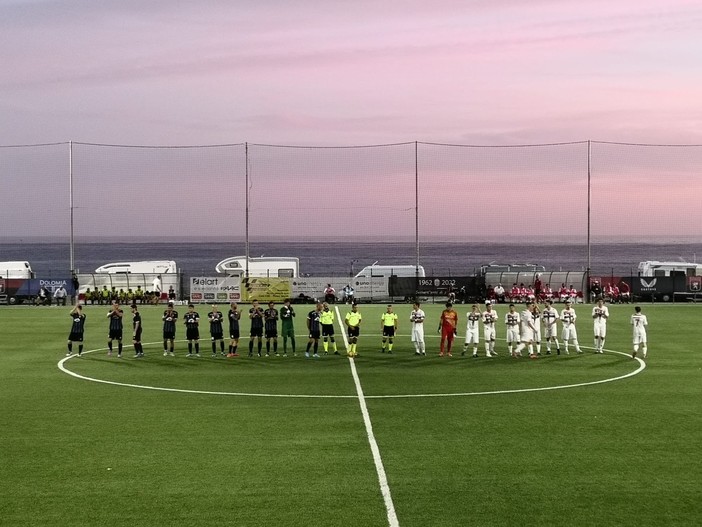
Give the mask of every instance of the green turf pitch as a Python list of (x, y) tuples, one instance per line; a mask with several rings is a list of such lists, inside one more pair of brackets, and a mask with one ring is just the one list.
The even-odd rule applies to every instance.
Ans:
[[(336, 337), (341, 354), (306, 360), (304, 318), (311, 306), (296, 306), (297, 357), (212, 358), (206, 323), (202, 323), (201, 359), (185, 358), (186, 344), (178, 340), (175, 357), (162, 356), (160, 308), (143, 306), (145, 358), (133, 359), (129, 310), (125, 308), (125, 349), (121, 360), (106, 355), (107, 308), (86, 306), (86, 350), (99, 350), (63, 362), (65, 368), (81, 376), (119, 384), (105, 384), (77, 378), (59, 370), (70, 326), (69, 308), (20, 306), (0, 308), (1, 349), (0, 376), (0, 525), (151, 526), (389, 525), (354, 380), (339, 326)], [(392, 355), (380, 354), (380, 306), (361, 306), (363, 322), (355, 364), (400, 526), (527, 525), (697, 525), (702, 515), (702, 359), (700, 355), (702, 305), (643, 305), (649, 320), (649, 355), (644, 371), (621, 380), (566, 389), (508, 392), (594, 382), (630, 374), (639, 364), (620, 353), (592, 354), (591, 306), (577, 306), (579, 338), (586, 354), (514, 360), (506, 356), (503, 324), (498, 325), (497, 359), (485, 359), (482, 341), (479, 359), (460, 356), (467, 306), (457, 306), (462, 319), (453, 358), (439, 358), (436, 329), (441, 306), (425, 305), (428, 357), (416, 357), (409, 341), (409, 305), (396, 305), (400, 327)], [(606, 349), (631, 352), (630, 306), (611, 306)], [(159, 392), (120, 384), (181, 390)], [(240, 353), (248, 350), (248, 338), (241, 338)], [(208, 306), (198, 308), (204, 319)], [(185, 337), (179, 324), (177, 339)]]

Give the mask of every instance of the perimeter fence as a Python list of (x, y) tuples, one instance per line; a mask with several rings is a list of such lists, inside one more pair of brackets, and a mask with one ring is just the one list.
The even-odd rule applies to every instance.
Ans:
[[(253, 246), (273, 237), (299, 243), (317, 237), (375, 241), (416, 240), (388, 252), (394, 265), (421, 263), (432, 275), (445, 274), (439, 254), (422, 254), (425, 240), (479, 239), (484, 242), (516, 240), (528, 245), (532, 239), (571, 239), (581, 244), (572, 257), (580, 269), (608, 273), (609, 262), (589, 253), (591, 242), (617, 235), (624, 242), (649, 236), (659, 238), (699, 235), (700, 227), (694, 220), (702, 203), (702, 145), (659, 145), (580, 141), (554, 144), (485, 146), (411, 142), (383, 145), (336, 147), (287, 146), (246, 143), (181, 147), (108, 145), (80, 142), (0, 146), (0, 237), (49, 237), (71, 241), (69, 271), (84, 268), (90, 257), (75, 240), (94, 238), (138, 240), (142, 235), (177, 245), (179, 239), (233, 239), (231, 254), (245, 254), (244, 238)], [(336, 249), (313, 256), (317, 268), (332, 267)], [(524, 255), (524, 260), (539, 260), (536, 252)]]

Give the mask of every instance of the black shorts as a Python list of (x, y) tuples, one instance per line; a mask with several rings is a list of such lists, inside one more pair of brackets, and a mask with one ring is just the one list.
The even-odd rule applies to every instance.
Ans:
[(189, 340), (199, 340), (199, 328), (186, 328), (186, 339)]
[(386, 337), (394, 337), (395, 335), (395, 330), (394, 326), (383, 326), (383, 336)]
[(318, 331), (311, 331), (309, 334), (309, 338), (317, 340), (320, 338), (320, 332)]
[(108, 338), (111, 339), (122, 340), (123, 332), (123, 330), (118, 330), (114, 329), (116, 330), (109, 330), (109, 333)]
[(83, 342), (83, 337), (84, 339), (83, 333), (75, 333), (71, 332), (68, 337), (68, 340), (74, 342)]
[(230, 339), (234, 340), (238, 340), (240, 337), (240, 330), (238, 329), (234, 329), (230, 330)]
[(166, 340), (173, 340), (175, 337), (175, 331), (165, 331), (164, 329), (163, 334), (163, 339)]
[(133, 340), (138, 342), (141, 340), (142, 330), (143, 329), (139, 328), (133, 334)]
[(322, 324), (322, 336), (334, 336), (334, 325), (332, 324)]
[(348, 330), (348, 336), (351, 337), (358, 337), (360, 333), (360, 327), (358, 326), (354, 327), (349, 327)]
[(219, 332), (217, 333), (211, 333), (211, 340), (213, 341), (218, 340), (222, 340), (223, 338), (223, 333)]
[(262, 337), (263, 335), (263, 327), (260, 327), (254, 328), (252, 326), (250, 335), (252, 338), (257, 337)]
[(266, 329), (265, 334), (265, 338), (269, 339), (270, 338), (277, 338), (278, 334), (277, 329)]

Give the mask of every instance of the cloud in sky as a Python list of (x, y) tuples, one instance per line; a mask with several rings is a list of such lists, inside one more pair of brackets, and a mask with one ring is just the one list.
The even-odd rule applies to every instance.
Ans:
[[(697, 64), (701, 50), (702, 5), (688, 1), (648, 1), (621, 2), (517, 1), (477, 2), (297, 2), (267, 1), (245, 4), (216, 1), (175, 2), (0, 1), (4, 56), (0, 85), (7, 97), (0, 111), (21, 125), (6, 134), (3, 143), (70, 139), (160, 144), (254, 141), (337, 144), (423, 140), (459, 140), (467, 136), (542, 141), (585, 139), (657, 141), (664, 135), (649, 119), (653, 112), (700, 123), (700, 115), (689, 115), (701, 74)], [(624, 112), (637, 137), (605, 118), (608, 111)], [(549, 129), (549, 122), (569, 121), (570, 130)], [(550, 137), (554, 130), (569, 137)]]
[[(242, 142), (323, 146), (426, 141), (457, 144), (496, 145), (598, 140), (655, 143), (702, 143), (702, 106), (698, 103), (702, 72), (698, 65), (702, 50), (702, 3), (690, 0), (635, 0), (582, 2), (571, 0), (378, 1), (330, 2), (321, 0), (236, 2), (205, 0), (200, 2), (52, 0), (0, 0), (0, 120), (6, 124), (0, 133), (0, 145), (74, 141), (139, 145), (194, 145)], [(695, 175), (695, 160), (673, 158), (665, 193), (695, 196), (684, 189), (702, 187)], [(640, 196), (655, 195), (655, 178), (661, 171), (625, 157), (637, 169), (606, 172), (632, 189), (630, 178), (639, 178)], [(437, 160), (429, 177), (448, 178), (458, 190), (448, 201), (464, 202), (470, 191), (461, 175), (477, 170)], [(380, 167), (371, 164), (360, 180), (403, 172), (410, 157)], [(387, 203), (370, 191), (361, 204), (378, 213)], [(412, 184), (394, 185), (398, 201), (413, 203)], [(16, 161), (2, 158), (7, 152), (0, 149), (0, 177), (10, 178)], [(337, 201), (348, 190), (343, 182), (326, 174)], [(428, 234), (441, 227), (441, 216), (423, 216)], [(364, 228), (372, 230), (377, 223), (373, 214), (359, 212)], [(508, 189), (487, 189), (507, 195), (525, 190), (515, 181)], [(196, 161), (193, 172), (210, 173), (209, 161)], [(611, 207), (603, 206), (600, 212), (609, 218), (603, 225), (613, 222)], [(499, 163), (483, 172), (499, 179)], [(56, 159), (57, 172), (65, 168), (63, 151)], [(518, 178), (520, 170), (510, 166), (505, 175)], [(17, 172), (38, 178), (29, 165)], [(694, 209), (687, 198), (680, 201), (688, 213)], [(271, 200), (265, 205), (273, 210), (284, 206)], [(580, 176), (583, 158), (574, 156)], [(608, 158), (608, 167), (618, 167), (618, 160)], [(557, 175), (558, 170), (548, 167), (543, 174)], [(484, 214), (485, 229), (494, 225)], [(555, 194), (574, 191), (560, 186)], [(425, 196), (424, 205), (439, 206)], [(461, 222), (476, 217), (466, 213)]]

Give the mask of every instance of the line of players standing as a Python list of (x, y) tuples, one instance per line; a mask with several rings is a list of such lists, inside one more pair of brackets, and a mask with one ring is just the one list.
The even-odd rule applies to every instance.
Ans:
[[(504, 318), (507, 330), (506, 337), (509, 354), (519, 358), (526, 347), (530, 358), (541, 356), (541, 330), (543, 325), (547, 356), (551, 353), (553, 343), (559, 356), (561, 351), (558, 335), (558, 320), (562, 322), (562, 338), (565, 353), (569, 354), (569, 344), (572, 343), (577, 353), (581, 353), (575, 323), (577, 316), (569, 300), (560, 314), (553, 306), (551, 300), (546, 300), (542, 312), (533, 301), (519, 314), (512, 303)], [(255, 299), (249, 312), (251, 327), (248, 356), (253, 356), (255, 346), (258, 357), (262, 356), (262, 340), (265, 334), (267, 357), (272, 353), (278, 355), (278, 320), (282, 320), (283, 356), (287, 356), (289, 339), (292, 353), (296, 354), (295, 334), (293, 324), (294, 312), (290, 299), (286, 299), (279, 312), (271, 301), (265, 311)], [(479, 325), (483, 324), (486, 357), (495, 357), (496, 324), (500, 318), (488, 300), (482, 313), (475, 304), (467, 315), (466, 335), (462, 355), (472, 346), (473, 357), (478, 357)], [(309, 337), (304, 356), (318, 358), (319, 339), (323, 338), (324, 353), (328, 354), (330, 343), (334, 354), (339, 355), (334, 335), (334, 315), (327, 303), (317, 303), (316, 308), (307, 315), (307, 326)], [(224, 352), (224, 315), (214, 303), (207, 315), (210, 327), (212, 357), (216, 357), (218, 348), (222, 356), (238, 357), (241, 312), (235, 302), (227, 314), (230, 338), (228, 352)], [(441, 334), (440, 356), (452, 356), (452, 347), (457, 331), (459, 315), (448, 302), (441, 314), (438, 330)], [(188, 346), (188, 357), (200, 357), (199, 329), (200, 317), (193, 304), (189, 304), (183, 318)], [(108, 338), (108, 356), (113, 353), (113, 341), (117, 339), (117, 358), (122, 357), (123, 312), (118, 302), (114, 302), (107, 316), (109, 321)], [(179, 315), (170, 301), (163, 315), (163, 356), (174, 356), (176, 328)], [(608, 309), (600, 298), (592, 310), (596, 353), (603, 353), (609, 315)], [(381, 316), (381, 352), (392, 353), (398, 318), (390, 304)], [(85, 319), (81, 304), (71, 309), (72, 325), (67, 344), (67, 356), (72, 354), (74, 341), (78, 343), (78, 356), (82, 356)], [(423, 326), (426, 316), (419, 303), (415, 303), (409, 318), (412, 326), (411, 337), (417, 355), (426, 355)], [(646, 328), (648, 321), (637, 305), (630, 321), (634, 332), (634, 358), (641, 346), (644, 358), (647, 354)], [(345, 318), (349, 339), (348, 356), (355, 357), (362, 316), (354, 303)], [(143, 327), (137, 304), (131, 305), (135, 358), (144, 357), (141, 336)]]
[[(542, 311), (535, 302), (529, 302), (521, 313), (517, 312), (514, 304), (510, 304), (504, 319), (506, 327), (506, 340), (509, 354), (513, 357), (522, 357), (522, 351), (527, 350), (529, 357), (534, 359), (541, 355), (542, 327), (548, 356), (552, 353), (552, 344), (555, 344), (556, 354), (561, 355), (561, 348), (558, 339), (558, 322), (563, 323), (561, 336), (565, 354), (569, 354), (569, 344), (573, 345), (577, 353), (582, 353), (578, 340), (576, 324), (577, 316), (571, 301), (565, 301), (565, 307), (560, 313), (554, 308), (552, 300), (546, 300)], [(496, 325), (499, 318), (491, 302), (487, 301), (485, 311), (481, 312), (475, 303), (467, 315), (466, 334), (462, 354), (466, 354), (472, 345), (472, 357), (478, 357), (480, 321), (483, 325), (485, 352), (487, 357), (495, 357)], [(441, 334), (440, 356), (452, 356), (452, 347), (454, 339), (457, 334), (458, 314), (453, 308), (451, 303), (447, 303), (441, 317), (438, 330)], [(592, 311), (595, 353), (603, 353), (607, 330), (609, 311), (602, 298), (598, 300)], [(630, 320), (633, 331), (633, 348), (632, 357), (635, 358), (640, 348), (645, 359), (647, 355), (647, 339), (646, 330), (648, 323), (646, 315), (642, 314), (640, 306), (636, 306)]]

